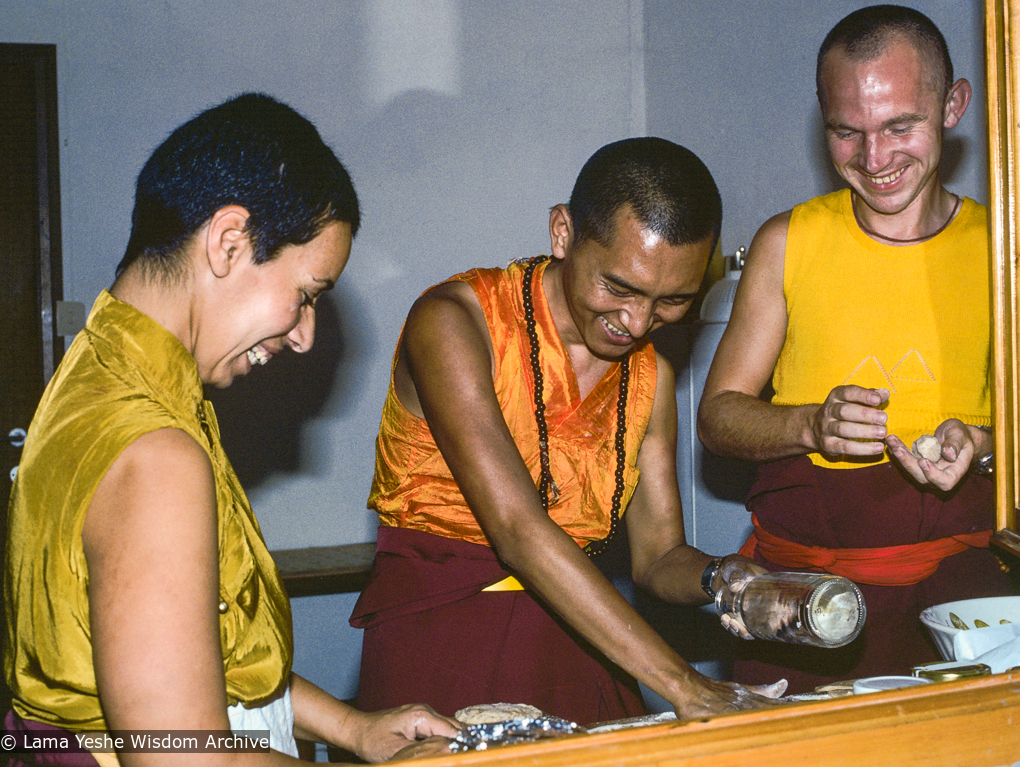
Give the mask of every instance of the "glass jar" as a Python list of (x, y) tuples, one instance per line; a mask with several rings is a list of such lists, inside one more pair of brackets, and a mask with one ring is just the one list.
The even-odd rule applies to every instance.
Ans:
[(863, 596), (856, 584), (843, 577), (821, 573), (778, 572), (761, 574), (750, 579), (735, 593), (725, 586), (716, 594), (715, 607), (720, 616), (729, 613), (739, 617), (749, 632), (756, 638), (789, 643), (833, 648), (846, 645), (859, 635), (866, 619), (866, 608)]

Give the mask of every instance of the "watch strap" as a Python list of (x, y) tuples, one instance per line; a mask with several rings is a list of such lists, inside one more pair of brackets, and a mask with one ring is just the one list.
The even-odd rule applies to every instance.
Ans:
[[(979, 475), (989, 475), (993, 473), (995, 467), (994, 452), (990, 452), (972, 463), (972, 472)], [(977, 426), (977, 428), (990, 434), (993, 434), (993, 428), (986, 426)]]
[(722, 559), (717, 557), (710, 561), (702, 573), (701, 584), (702, 589), (711, 599), (715, 599), (716, 593), (712, 585), (721, 565)]

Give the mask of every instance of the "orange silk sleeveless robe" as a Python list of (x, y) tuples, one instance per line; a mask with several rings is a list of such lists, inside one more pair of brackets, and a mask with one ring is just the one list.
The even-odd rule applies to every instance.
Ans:
[[(610, 526), (610, 511), (615, 485), (615, 444), (620, 368), (616, 363), (582, 402), (569, 357), (557, 333), (541, 283), (547, 260), (535, 269), (533, 294), (543, 376), (551, 471), (560, 492), (559, 500), (549, 508), (550, 517), (580, 545), (606, 537)], [(437, 447), (426, 422), (406, 410), (395, 393), (392, 376), (383, 411), (377, 445), (376, 469), (368, 505), (378, 513), (382, 525), (412, 529), (467, 542), (490, 545)], [(537, 483), (540, 470), (538, 431), (534, 414), (533, 377), (521, 290), (525, 264), (513, 263), (506, 269), (477, 269), (450, 278), (471, 285), (484, 312), (493, 345), (495, 390), (504, 418), (528, 468)], [(651, 342), (644, 341), (632, 352), (629, 389), (626, 405), (626, 456), (625, 489), (620, 512), (625, 509), (638, 482), (637, 455), (650, 418), (656, 385), (656, 357)]]

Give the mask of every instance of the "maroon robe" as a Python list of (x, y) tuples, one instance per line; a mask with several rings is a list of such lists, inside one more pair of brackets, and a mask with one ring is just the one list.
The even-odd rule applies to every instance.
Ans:
[(373, 573), (351, 616), (351, 626), (365, 629), (357, 708), (370, 712), (411, 702), (425, 702), (441, 714), (451, 716), (462, 707), (482, 703), (525, 703), (581, 725), (646, 714), (637, 683), (574, 633), (527, 591), (481, 591), (509, 575), (489, 547), (399, 528), (380, 527)]
[[(890, 462), (859, 469), (828, 469), (816, 467), (805, 455), (760, 465), (747, 505), (765, 531), (789, 541), (831, 548), (867, 548), (911, 544), (994, 528), (994, 484), (986, 477), (969, 475), (949, 494), (930, 488), (919, 490)], [(810, 692), (819, 684), (882, 675), (909, 675), (912, 665), (942, 659), (918, 616), (928, 606), (957, 600), (1010, 594), (1010, 584), (993, 552), (985, 548), (973, 548), (942, 560), (934, 575), (912, 586), (880, 586), (858, 583), (866, 601), (867, 617), (862, 634), (849, 645), (834, 649), (810, 648), (773, 642), (741, 642), (734, 668), (734, 680), (746, 684), (770, 683), (785, 676), (790, 683), (788, 693)], [(770, 570), (789, 570), (765, 559), (758, 551), (754, 559)]]
[[(97, 760), (87, 749), (77, 747), (77, 741), (72, 732), (56, 726), (21, 718), (12, 710), (8, 710), (3, 724), (4, 734), (14, 738), (14, 745), (4, 744), (8, 767), (34, 767), (38, 765), (46, 765), (52, 767), (99, 767)], [(58, 743), (67, 741), (69, 748), (60, 750), (34, 747), (33, 743)]]

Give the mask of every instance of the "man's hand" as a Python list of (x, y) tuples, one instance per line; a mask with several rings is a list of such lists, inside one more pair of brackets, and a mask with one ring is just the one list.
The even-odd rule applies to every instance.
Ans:
[[(767, 572), (765, 568), (748, 558), (737, 554), (732, 554), (725, 557), (720, 564), (719, 571), (713, 584), (714, 589), (724, 604), (731, 605), (736, 594), (742, 591), (748, 582), (757, 575)], [(741, 620), (736, 614), (728, 612), (719, 617), (722, 626), (736, 636), (746, 640), (754, 639)]]
[(811, 419), (811, 431), (818, 451), (829, 456), (849, 455), (856, 456), (881, 455), (885, 446), (887, 416), (881, 408), (889, 400), (889, 392), (884, 389), (869, 389), (846, 384), (833, 389)]
[(910, 476), (920, 485), (929, 484), (943, 491), (950, 491), (967, 475), (977, 450), (969, 428), (959, 419), (948, 419), (937, 427), (934, 434), (941, 444), (941, 456), (936, 463), (923, 458), (918, 459), (899, 437), (890, 434), (885, 441), (890, 453)]
[(698, 674), (698, 685), (688, 690), (692, 695), (680, 705), (675, 705), (675, 713), (679, 719), (689, 719), (736, 711), (753, 709), (777, 705), (777, 701), (786, 691), (788, 684), (786, 680), (782, 679), (770, 685), (744, 686), (731, 682), (716, 680)]
[(394, 758), (404, 759), (448, 752), (449, 738), (455, 737), (461, 727), (455, 720), (436, 714), (428, 705), (414, 704), (376, 713), (362, 714), (363, 720), (359, 724), (356, 754), (370, 762), (379, 762)]

